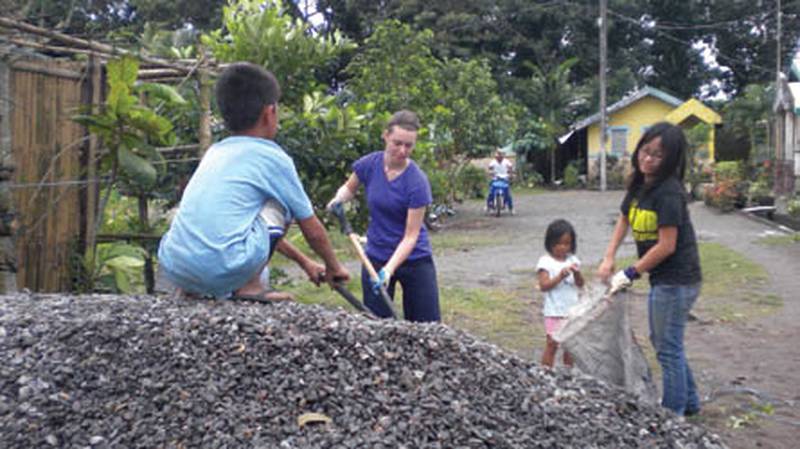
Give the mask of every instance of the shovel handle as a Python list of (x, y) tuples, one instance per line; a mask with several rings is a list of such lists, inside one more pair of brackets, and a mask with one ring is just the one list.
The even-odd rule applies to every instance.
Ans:
[[(345, 215), (342, 203), (337, 203), (332, 206), (330, 210), (336, 217), (339, 221), (342, 233), (347, 236), (353, 245), (360, 260), (368, 272), (370, 279), (374, 282), (380, 279), (373, 265), (367, 256), (359, 240), (358, 235), (354, 233), (350, 224)], [(380, 297), (390, 312), (392, 317), (396, 319), (396, 315), (392, 306), (392, 301), (385, 287), (380, 287)]]

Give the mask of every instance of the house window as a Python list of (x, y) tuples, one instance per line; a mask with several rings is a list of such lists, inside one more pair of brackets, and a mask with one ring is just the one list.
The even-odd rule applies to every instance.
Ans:
[(619, 157), (624, 155), (627, 149), (627, 128), (610, 128), (610, 152), (614, 155)]

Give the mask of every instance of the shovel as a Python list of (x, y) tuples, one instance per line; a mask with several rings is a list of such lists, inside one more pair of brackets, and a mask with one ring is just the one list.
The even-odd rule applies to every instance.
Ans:
[[(343, 205), (340, 202), (331, 208), (331, 212), (335, 215), (339, 222), (342, 233), (348, 237), (355, 249), (360, 260), (366, 269), (372, 282), (378, 281), (379, 277), (374, 267), (366, 255), (357, 235), (353, 230), (345, 215)], [(392, 307), (392, 301), (384, 285), (380, 286), (380, 297), (390, 312), (392, 318), (396, 319), (395, 313)]]
[(370, 310), (349, 291), (343, 284), (336, 282), (332, 284), (333, 289), (336, 291), (355, 308), (361, 312), (365, 314), (370, 318), (377, 318), (371, 310)]

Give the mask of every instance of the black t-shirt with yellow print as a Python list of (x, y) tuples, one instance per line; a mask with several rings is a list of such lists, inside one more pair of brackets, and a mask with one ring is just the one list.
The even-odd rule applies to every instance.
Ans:
[(685, 285), (697, 283), (702, 279), (696, 238), (687, 207), (687, 195), (677, 178), (669, 178), (647, 192), (632, 195), (628, 193), (622, 203), (621, 211), (628, 219), (640, 258), (658, 242), (658, 227), (663, 226), (676, 226), (678, 230), (675, 252), (650, 271), (649, 276), (651, 285), (666, 284), (678, 284)]

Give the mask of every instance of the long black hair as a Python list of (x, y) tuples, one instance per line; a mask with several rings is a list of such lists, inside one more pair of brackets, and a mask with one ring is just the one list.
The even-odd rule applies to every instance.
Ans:
[(577, 247), (577, 240), (575, 231), (572, 225), (567, 220), (561, 219), (557, 219), (550, 223), (547, 228), (546, 232), (544, 245), (547, 252), (552, 254), (552, 249), (563, 235), (567, 233), (571, 235), (571, 244), (570, 253), (575, 254)]
[[(671, 177), (675, 177), (679, 181), (683, 182), (686, 166), (687, 140), (681, 128), (668, 122), (659, 122), (648, 128), (639, 141), (634, 152), (631, 157), (632, 172), (629, 178), (627, 187), (628, 193), (637, 194), (643, 187), (646, 192)], [(639, 152), (642, 147), (657, 137), (661, 137), (661, 148), (664, 153), (664, 158), (661, 163), (653, 183), (646, 185), (644, 176), (639, 167), (638, 158)]]

